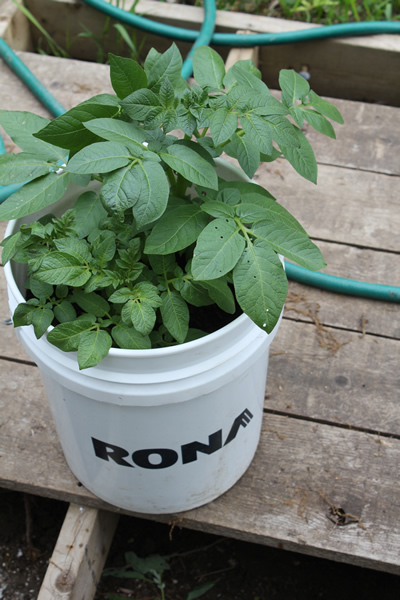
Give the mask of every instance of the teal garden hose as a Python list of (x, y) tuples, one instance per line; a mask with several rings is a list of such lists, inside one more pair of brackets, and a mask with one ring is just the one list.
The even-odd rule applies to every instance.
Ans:
[[(211, 44), (238, 47), (250, 47), (260, 45), (273, 45), (318, 40), (335, 37), (381, 34), (385, 33), (400, 34), (400, 23), (388, 21), (339, 24), (285, 33), (272, 34), (268, 33), (242, 35), (238, 34), (214, 33), (216, 14), (215, 0), (204, 0), (204, 19), (200, 32), (158, 23), (118, 8), (102, 0), (82, 0), (87, 4), (113, 18), (133, 27), (158, 35), (180, 41), (192, 42), (193, 46), (183, 64), (181, 75), (187, 79), (192, 74), (192, 55), (197, 46)], [(351, 280), (322, 273), (315, 273), (286, 261), (285, 266), (288, 277), (296, 281), (338, 293), (396, 302), (400, 302), (400, 287), (376, 284)], [(55, 117), (66, 111), (38, 80), (0, 37), (0, 56)], [(9, 186), (0, 186), (0, 203), (20, 188), (18, 184)], [(0, 136), (0, 154), (6, 151)]]

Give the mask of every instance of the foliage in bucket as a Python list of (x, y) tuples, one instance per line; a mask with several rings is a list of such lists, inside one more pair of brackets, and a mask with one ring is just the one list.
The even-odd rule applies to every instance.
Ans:
[[(151, 49), (142, 68), (133, 60), (110, 55), (110, 76), (115, 95), (103, 94), (91, 98), (50, 122), (29, 112), (0, 111), (0, 123), (23, 152), (0, 157), (0, 184), (28, 182), (0, 207), (0, 220), (19, 219), (49, 206), (49, 214), (26, 225), (3, 241), (3, 264), (11, 259), (27, 264), (28, 301), (19, 305), (14, 314), (14, 326), (32, 325), (38, 338), (52, 326), (47, 340), (64, 351), (77, 351), (80, 368), (95, 366), (106, 356), (111, 346), (132, 349), (154, 348), (189, 341), (209, 331), (207, 323), (217, 311), (233, 314), (239, 309), (247, 314), (259, 327), (270, 333), (277, 322), (287, 293), (287, 281), (279, 254), (313, 271), (325, 266), (324, 258), (298, 222), (264, 189), (248, 181), (224, 181), (218, 177), (214, 160), (224, 152), (235, 158), (249, 179), (253, 176), (260, 163), (284, 156), (302, 176), (316, 183), (317, 165), (312, 148), (301, 130), (304, 121), (328, 137), (336, 137), (329, 119), (342, 123), (342, 117), (335, 107), (310, 90), (308, 82), (292, 70), (280, 72), (281, 102), (273, 97), (251, 61), (239, 61), (226, 72), (221, 56), (208, 47), (197, 48), (194, 55), (194, 85), (190, 88), (181, 75), (182, 57), (174, 44), (163, 54)], [(51, 205), (62, 198), (71, 181), (85, 188), (92, 179), (98, 181), (97, 190), (84, 190), (73, 206), (58, 219), (51, 214)], [(204, 327), (193, 326), (192, 314), (201, 313)]]

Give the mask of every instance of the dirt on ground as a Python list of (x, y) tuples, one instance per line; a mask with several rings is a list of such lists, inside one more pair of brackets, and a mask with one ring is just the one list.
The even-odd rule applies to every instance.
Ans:
[[(140, 519), (121, 517), (110, 551), (104, 574), (98, 588), (95, 600), (194, 600), (199, 597), (208, 600), (353, 600), (358, 599), (379, 600), (383, 594), (386, 600), (398, 600), (400, 591), (400, 577), (267, 547), (179, 528)], [(0, 600), (36, 600), (46, 569), (68, 507), (64, 503), (0, 489)], [(147, 568), (154, 570), (143, 576), (139, 573)]]

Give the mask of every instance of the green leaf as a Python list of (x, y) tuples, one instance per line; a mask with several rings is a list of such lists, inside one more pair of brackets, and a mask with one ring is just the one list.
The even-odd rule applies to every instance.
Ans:
[(54, 315), (59, 323), (64, 323), (74, 321), (77, 317), (75, 309), (72, 303), (64, 299), (61, 303), (53, 307)]
[(221, 309), (230, 314), (234, 314), (236, 309), (235, 299), (231, 289), (225, 280), (217, 279), (207, 281), (202, 281), (198, 284), (206, 289), (210, 297)]
[(235, 187), (223, 187), (225, 183), (229, 185), (229, 182), (225, 182), (221, 184), (221, 188), (219, 194), (218, 192), (217, 201), (222, 202), (227, 205), (231, 207), (238, 205), (241, 201), (241, 195), (240, 191), (236, 186), (237, 182), (234, 182)]
[(92, 314), (97, 317), (103, 317), (107, 315), (110, 310), (110, 306), (106, 299), (94, 292), (85, 293), (82, 289), (76, 289), (73, 293), (72, 298), (75, 303), (86, 313)]
[(278, 320), (286, 297), (288, 286), (286, 276), (278, 256), (264, 240), (257, 240), (253, 245), (249, 243), (233, 271), (233, 279), (236, 297), (241, 308), (257, 325), (268, 333), (270, 333)]
[(246, 59), (248, 60), (240, 60), (234, 63), (234, 65), (228, 70), (224, 79), (224, 83), (225, 87), (232, 88), (237, 86), (237, 80), (235, 76), (235, 72), (239, 69), (253, 75), (258, 79), (262, 79), (261, 73), (255, 66), (252, 60)]
[(196, 600), (202, 596), (215, 586), (215, 582), (208, 582), (198, 586), (188, 593), (186, 600)]
[(131, 59), (120, 57), (109, 52), (110, 71), (110, 75), (112, 86), (115, 92), (120, 99), (123, 99), (130, 94), (139, 89), (147, 87), (147, 76), (145, 72), (139, 64)]
[(129, 300), (134, 298), (134, 294), (132, 290), (128, 288), (124, 287), (119, 289), (112, 293), (110, 297), (109, 296), (109, 301), (113, 303), (125, 303)]
[(20, 189), (9, 197), (0, 207), (0, 220), (8, 220), (20, 218), (36, 212), (54, 203), (64, 195), (69, 183), (69, 174), (65, 172), (59, 175), (51, 173), (26, 184)]
[(125, 98), (121, 103), (123, 108), (134, 121), (143, 122), (143, 123), (150, 122), (158, 116), (163, 110), (158, 97), (155, 93), (148, 89), (142, 89), (134, 92)]
[(225, 217), (234, 218), (235, 214), (234, 208), (227, 203), (219, 201), (210, 201), (204, 202), (201, 206), (201, 210), (212, 216), (216, 218), (223, 218)]
[(101, 104), (92, 99), (90, 101), (81, 104), (71, 109), (64, 114), (56, 118), (52, 121), (43, 129), (34, 135), (39, 139), (45, 141), (60, 147), (76, 151), (93, 142), (97, 141), (97, 137), (89, 132), (83, 123), (96, 118), (113, 117), (118, 114), (119, 107), (111, 104)]
[(32, 324), (32, 316), (34, 312), (37, 308), (37, 304), (27, 303), (23, 302), (23, 303), (18, 304), (13, 314), (13, 323), (14, 327), (25, 326)]
[(167, 207), (169, 194), (169, 186), (167, 177), (161, 164), (151, 161), (144, 161), (134, 166), (133, 171), (137, 179), (139, 192), (137, 201), (134, 205), (133, 212), (137, 227), (140, 228), (152, 222), (161, 217)]
[[(93, 248), (92, 252), (93, 256), (96, 260), (100, 267), (104, 267), (108, 262), (112, 260), (115, 254), (116, 250), (116, 234), (112, 231), (107, 230), (101, 232), (99, 236), (93, 244)], [(90, 236), (89, 237), (89, 241), (91, 241)]]
[(122, 309), (121, 316), (125, 324), (128, 324), (132, 323), (135, 329), (144, 336), (148, 335), (153, 330), (156, 319), (156, 313), (153, 307), (149, 303), (144, 300), (142, 301), (138, 299), (132, 299), (127, 302)]
[[(267, 103), (271, 95), (267, 86), (258, 77), (242, 64), (240, 64), (244, 61), (239, 61), (239, 63), (234, 64), (229, 71), (229, 78), (231, 81), (235, 81), (240, 85), (254, 91), (258, 92), (263, 103)], [(225, 84), (227, 81), (225, 79)]]
[(167, 148), (167, 153), (164, 152), (159, 155), (165, 163), (180, 174), (186, 179), (194, 184), (217, 190), (218, 188), (218, 180), (215, 168), (196, 151), (187, 145), (173, 144)]
[(232, 138), (231, 142), (225, 147), (225, 152), (229, 155), (237, 159), (241, 167), (248, 177), (252, 178), (260, 163), (260, 153), (257, 147), (249, 141), (246, 135), (240, 136), (236, 134)]
[(41, 141), (33, 137), (33, 134), (46, 126), (50, 121), (45, 118), (29, 112), (23, 111), (12, 111), (0, 110), (0, 124), (12, 139), (23, 151), (34, 154), (38, 157), (52, 161), (65, 160), (65, 152), (56, 147)]
[(279, 83), (280, 87), (285, 94), (290, 97), (292, 105), (293, 106), (296, 100), (305, 100), (310, 90), (310, 87), (308, 83), (305, 78), (304, 78), (293, 70), (289, 70), (281, 69), (279, 76)]
[(273, 139), (276, 141), (281, 149), (282, 151), (282, 146), (298, 148), (301, 146), (294, 130), (296, 129), (289, 120), (284, 117), (272, 115), (265, 119), (266, 123), (269, 125)]
[(214, 303), (213, 301), (205, 288), (200, 283), (190, 280), (186, 280), (179, 291), (183, 299), (190, 304), (197, 307), (206, 306)]
[(142, 144), (146, 137), (145, 131), (131, 123), (110, 118), (103, 118), (101, 119), (94, 119), (86, 123), (85, 126), (88, 130), (100, 137), (108, 141), (121, 143), (128, 147), (137, 148), (139, 143), (143, 153), (146, 149)]
[(311, 110), (303, 109), (302, 113), (307, 121), (314, 129), (327, 136), (333, 139), (336, 139), (336, 135), (334, 130), (330, 122), (324, 117), (315, 111)]
[(153, 90), (157, 93), (160, 89), (163, 82), (166, 78), (168, 79), (176, 90), (182, 90), (188, 86), (181, 75), (182, 65), (182, 57), (176, 45), (172, 44), (168, 50), (162, 54), (157, 53), (153, 55), (154, 59), (150, 62), (146, 60), (145, 64), (145, 68), (148, 78), (148, 85), (149, 89)]
[(338, 109), (334, 106), (328, 101), (322, 98), (312, 91), (311, 90), (308, 96), (310, 104), (316, 111), (323, 115), (340, 124), (343, 124), (344, 122), (343, 118)]
[(208, 220), (207, 216), (196, 205), (188, 205), (176, 208), (163, 215), (160, 220), (156, 223), (146, 241), (144, 252), (148, 254), (170, 254), (182, 250), (197, 240), (198, 236), (207, 224)]
[(90, 234), (97, 226), (100, 221), (107, 215), (107, 213), (101, 202), (99, 195), (92, 191), (88, 191), (80, 195), (74, 206), (74, 217), (75, 215), (74, 229), (79, 237), (83, 238)]
[(304, 135), (299, 129), (294, 126), (292, 126), (298, 140), (299, 147), (279, 145), (283, 154), (297, 172), (306, 179), (316, 184), (317, 182), (317, 177), (318, 169), (316, 159), (312, 148), (306, 137)]
[(238, 116), (225, 108), (218, 108), (212, 115), (210, 122), (210, 127), (211, 135), (216, 146), (222, 144), (230, 139), (235, 132), (238, 126)]
[(21, 238), (22, 234), (19, 230), (17, 233), (4, 239), (0, 244), (3, 248), (1, 255), (2, 266), (5, 266), (9, 260), (11, 260), (16, 253), (21, 249)]
[(189, 310), (186, 303), (179, 293), (175, 291), (168, 291), (163, 295), (161, 309), (161, 314), (163, 322), (168, 331), (179, 343), (183, 343), (185, 341), (189, 327)]
[(138, 573), (143, 575), (150, 574), (157, 574), (160, 576), (165, 572), (163, 571), (170, 569), (168, 558), (157, 554), (153, 554), (149, 555), (144, 558), (138, 557), (133, 551), (125, 553), (125, 559), (126, 563), (130, 565), (130, 567)]
[(94, 143), (84, 148), (76, 154), (73, 157), (68, 163), (68, 170), (73, 173), (85, 174), (98, 173), (106, 173), (127, 165), (131, 160), (130, 156), (131, 154), (127, 147), (120, 143), (107, 141)]
[(47, 340), (58, 348), (66, 352), (78, 350), (79, 342), (82, 334), (92, 329), (96, 319), (93, 315), (86, 314), (79, 317), (74, 321), (60, 324), (50, 331), (47, 336)]
[(35, 179), (50, 172), (51, 168), (50, 164), (37, 158), (33, 155), (26, 153), (21, 153), (17, 154), (5, 154), (0, 156), (0, 185), (7, 185), (26, 182), (26, 181)]
[(261, 221), (254, 224), (251, 231), (258, 238), (262, 239), (270, 244), (273, 249), (291, 260), (308, 269), (315, 271), (325, 267), (326, 264), (320, 251), (316, 245), (311, 241), (306, 233), (292, 228), (283, 222), (279, 223), (268, 221)]
[(151, 344), (150, 340), (148, 336), (144, 336), (135, 329), (135, 328), (124, 323), (119, 323), (111, 330), (111, 334), (118, 347), (124, 349), (147, 349), (151, 348)]
[(79, 341), (78, 354), (78, 360), (79, 368), (83, 369), (96, 366), (102, 359), (106, 357), (112, 345), (112, 338), (106, 331), (99, 329), (92, 331), (88, 331), (82, 334)]
[(245, 246), (245, 240), (239, 232), (239, 229), (234, 221), (228, 218), (223, 219), (219, 218), (209, 223), (199, 236), (193, 255), (192, 268), (192, 272), (195, 280), (205, 280), (216, 279), (224, 275), (234, 268), (242, 253)]
[(140, 282), (134, 286), (133, 291), (134, 294), (137, 299), (148, 302), (151, 306), (155, 307), (159, 307), (161, 304), (158, 288), (154, 285), (148, 282)]
[(291, 229), (297, 230), (303, 234), (307, 235), (305, 231), (298, 221), (283, 207), (273, 199), (256, 193), (248, 193), (243, 199), (242, 204), (237, 207), (236, 213), (241, 219), (243, 223), (250, 223), (262, 220), (267, 220), (279, 226), (279, 223), (283, 223), (287, 227)]
[(223, 88), (223, 81), (225, 74), (225, 66), (222, 58), (213, 50), (207, 46), (200, 46), (195, 49), (193, 56), (193, 66), (194, 78), (200, 86), (207, 86), (211, 88)]
[(246, 140), (251, 142), (255, 146), (262, 152), (270, 155), (272, 151), (272, 134), (270, 126), (264, 119), (257, 115), (252, 113), (248, 113), (243, 117), (241, 119), (241, 125), (246, 135)]
[(52, 296), (54, 289), (52, 285), (36, 280), (31, 276), (25, 284), (26, 289), (29, 289), (36, 298), (45, 300), (51, 296)]
[(14, 138), (18, 137), (21, 133), (23, 131), (25, 135), (35, 133), (50, 123), (50, 120), (46, 118), (27, 111), (18, 111), (0, 110), (0, 124), (11, 138), (15, 141)]
[(174, 89), (171, 83), (167, 77), (165, 77), (160, 88), (159, 95), (162, 106), (166, 109), (174, 108), (175, 100), (175, 96)]
[[(251, 194), (252, 199), (254, 194), (258, 197), (264, 197), (275, 201), (275, 198), (265, 189), (259, 185), (255, 183), (250, 181), (245, 181), (239, 180), (233, 182), (234, 189), (238, 191), (242, 199), (243, 199), (246, 194), (246, 201), (249, 194)], [(224, 181), (222, 179), (219, 187), (220, 191), (228, 190), (232, 189), (232, 181)], [(238, 204), (237, 202), (234, 204)]]
[(34, 328), (34, 332), (37, 339), (39, 339), (45, 333), (52, 322), (54, 317), (54, 314), (52, 310), (48, 308), (40, 307), (35, 310), (31, 315), (31, 322)]
[[(248, 112), (248, 111), (265, 105), (265, 98), (257, 91), (253, 89), (249, 89), (247, 86), (239, 85), (235, 85), (226, 93), (229, 103), (230, 110), (238, 112), (240, 115)], [(278, 102), (280, 106), (282, 105)]]
[(126, 209), (131, 208), (136, 204), (140, 194), (140, 182), (138, 174), (138, 165), (131, 163), (126, 166), (110, 174), (105, 176), (103, 185), (100, 192), (102, 203), (109, 213), (114, 214), (123, 219), (123, 214)]
[(63, 238), (54, 240), (55, 245), (59, 252), (66, 254), (75, 259), (80, 263), (86, 263), (90, 260), (91, 256), (89, 246), (85, 240), (72, 237)]
[(41, 263), (39, 270), (35, 272), (35, 278), (54, 285), (63, 284), (69, 285), (75, 287), (79, 287), (83, 285), (87, 282), (91, 275), (87, 265), (82, 265), (78, 259), (59, 252), (52, 252), (44, 257)]

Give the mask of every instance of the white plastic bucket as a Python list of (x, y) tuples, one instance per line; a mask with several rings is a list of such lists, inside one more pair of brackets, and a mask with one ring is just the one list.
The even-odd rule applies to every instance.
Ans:
[[(25, 349), (40, 368), (46, 392), (65, 457), (72, 471), (81, 483), (98, 497), (116, 506), (130, 511), (156, 514), (177, 512), (191, 509), (215, 499), (231, 487), (243, 474), (249, 466), (257, 447), (261, 428), (269, 349), (279, 325), (269, 335), (256, 326), (246, 315), (242, 315), (225, 327), (203, 338), (173, 347), (149, 350), (131, 350), (111, 349), (108, 356), (96, 367), (79, 371), (76, 353), (65, 353), (48, 343), (45, 336), (37, 340), (31, 326), (17, 328), (17, 334)], [(24, 301), (22, 294), (23, 275), (20, 265), (5, 266), (11, 315), (18, 303)], [(16, 231), (22, 221), (9, 223), (6, 236)]]

